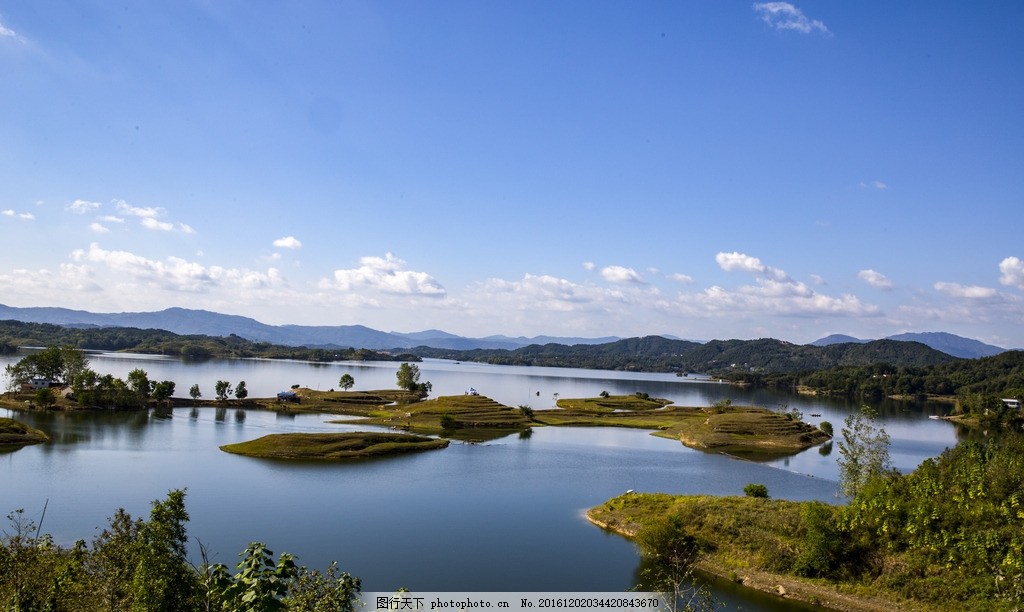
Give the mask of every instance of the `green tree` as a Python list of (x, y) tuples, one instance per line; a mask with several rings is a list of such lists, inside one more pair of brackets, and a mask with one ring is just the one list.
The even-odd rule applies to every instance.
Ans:
[(136, 368), (129, 372), (127, 382), (130, 389), (141, 397), (145, 398), (150, 396), (151, 387), (147, 372), (141, 369)]
[(175, 382), (166, 380), (164, 381), (160, 381), (154, 385), (152, 395), (153, 399), (162, 402), (169, 400), (173, 395), (175, 388)]
[(232, 393), (232, 387), (229, 381), (218, 380), (215, 384), (216, 399), (222, 401), (226, 400)]
[(347, 391), (354, 386), (355, 381), (353, 376), (349, 373), (345, 373), (340, 377), (339, 382), (339, 386), (345, 391)]
[(234, 393), (235, 397), (239, 400), (243, 400), (247, 398), (248, 392), (245, 381), (244, 380), (239, 382), (235, 389)]
[(420, 371), (417, 365), (406, 363), (401, 364), (397, 372), (397, 383), (400, 388), (413, 392), (417, 391), (419, 387)]
[(56, 399), (52, 389), (45, 387), (36, 390), (33, 396), (34, 402), (40, 407), (47, 408), (55, 404)]
[(198, 576), (189, 563), (187, 557), (187, 536), (186, 527), (189, 517), (184, 504), (185, 494), (184, 490), (171, 490), (165, 500), (153, 502), (149, 521), (142, 524), (139, 533), (139, 555), (132, 582), (133, 610), (156, 611), (191, 611), (196, 609), (200, 586)]
[(193, 384), (190, 389), (189, 393), (194, 402), (199, 399), (202, 395), (198, 384)]
[(886, 431), (877, 424), (877, 412), (869, 406), (863, 405), (859, 411), (846, 417), (841, 433), (842, 439), (839, 443), (840, 456), (838, 462), (840, 471), (839, 478), (840, 493), (850, 497), (855, 497), (871, 479), (880, 476), (891, 469), (889, 452), (890, 438)]
[(644, 573), (655, 590), (663, 592), (671, 610), (714, 610), (716, 606), (707, 587), (698, 584), (693, 580), (695, 566), (703, 555), (700, 545), (696, 538), (687, 532), (681, 518), (677, 514), (649, 521), (638, 530), (635, 541), (644, 559), (650, 565)]

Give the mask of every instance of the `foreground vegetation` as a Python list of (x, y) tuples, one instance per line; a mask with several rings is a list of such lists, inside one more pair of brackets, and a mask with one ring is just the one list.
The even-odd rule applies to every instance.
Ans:
[(450, 444), (448, 440), (396, 433), (360, 432), (340, 433), (294, 433), (272, 434), (251, 441), (221, 446), (221, 450), (231, 453), (254, 457), (299, 460), (352, 460), (386, 456), (444, 448)]
[(296, 610), (301, 611), (352, 611), (360, 589), (360, 580), (338, 570), (334, 563), (324, 572), (297, 565), (294, 557), (284, 552), (276, 559), (263, 543), (253, 542), (241, 555), (234, 574), (223, 565), (204, 562), (197, 568), (189, 563), (186, 552), (188, 543), (186, 527), (189, 517), (184, 505), (185, 491), (174, 490), (163, 500), (153, 501), (149, 520), (136, 519), (120, 508), (110, 519), (109, 524), (89, 545), (80, 540), (69, 548), (54, 545), (51, 536), (38, 534), (38, 526), (25, 518), (21, 509), (8, 516), (12, 528), (0, 540), (0, 605), (5, 610), (57, 610), (159, 612)]
[(891, 472), (869, 479), (846, 507), (815, 502), (792, 502), (753, 497), (674, 496), (662, 494), (625, 494), (587, 512), (593, 522), (628, 536), (641, 539), (649, 532), (680, 532), (694, 541), (701, 567), (722, 576), (820, 604), (846, 609), (1015, 610), (1024, 605), (1024, 435), (1009, 434), (986, 444), (964, 442), (906, 475)]

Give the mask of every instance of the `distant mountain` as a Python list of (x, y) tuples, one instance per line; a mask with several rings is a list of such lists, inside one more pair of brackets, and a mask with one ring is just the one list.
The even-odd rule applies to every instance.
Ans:
[[(944, 332), (925, 332), (923, 333), (905, 333), (886, 337), (885, 339), (910, 342), (919, 342), (934, 349), (956, 357), (972, 359), (982, 357), (992, 356), (1006, 351), (1007, 349), (983, 343), (977, 340), (967, 338)], [(840, 334), (833, 334), (817, 340), (810, 344), (814, 346), (826, 346), (843, 343), (866, 343), (871, 341)]]
[(851, 336), (840, 334), (834, 334), (821, 338), (809, 344), (813, 346), (826, 346), (834, 344), (847, 343), (862, 343), (869, 342), (869, 340), (859, 339)]
[[(466, 338), (438, 330), (428, 330), (411, 333), (384, 332), (360, 325), (318, 326), (285, 325), (277, 326), (265, 324), (247, 317), (183, 308), (170, 308), (155, 312), (121, 313), (93, 313), (85, 311), (50, 307), (19, 308), (0, 305), (0, 320), (14, 320), (33, 323), (48, 323), (71, 327), (127, 327), (143, 329), (160, 329), (183, 335), (205, 335), (219, 337), (234, 335), (253, 341), (292, 346), (335, 348), (364, 348), (377, 350), (404, 349), (421, 346), (458, 350), (489, 349), (513, 349), (533, 343), (536, 339), (502, 337), (478, 338)], [(597, 339), (540, 337), (545, 342), (556, 342), (568, 344), (601, 343), (618, 338), (605, 338)]]
[(902, 341), (914, 341), (923, 343), (935, 349), (957, 357), (968, 358), (975, 358), (993, 356), (1006, 351), (1006, 349), (971, 339), (944, 332), (926, 332), (922, 333), (907, 333), (891, 336), (887, 339)]

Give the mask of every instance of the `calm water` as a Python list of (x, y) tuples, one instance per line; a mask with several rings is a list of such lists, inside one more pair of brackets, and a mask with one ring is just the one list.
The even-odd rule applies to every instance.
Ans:
[[(48, 502), (43, 528), (62, 543), (91, 538), (119, 505), (135, 515), (147, 515), (150, 501), (175, 488), (188, 488), (189, 534), (212, 551), (213, 559), (233, 566), (237, 554), (252, 540), (262, 540), (277, 552), (288, 550), (310, 567), (324, 567), (332, 560), (362, 579), (366, 590), (501, 591), (604, 591), (628, 589), (637, 583), (638, 556), (629, 541), (596, 528), (581, 518), (584, 510), (626, 490), (736, 495), (750, 482), (765, 483), (772, 497), (836, 501), (836, 454), (814, 448), (789, 458), (758, 462), (701, 453), (643, 431), (593, 428), (537, 428), (527, 440), (515, 435), (482, 445), (453, 444), (446, 450), (354, 464), (286, 463), (240, 457), (221, 452), (218, 446), (278, 432), (367, 429), (329, 423), (331, 416), (182, 408), (165, 417), (150, 413), (6, 413), (50, 433), (52, 442), (0, 455), (0, 511), (22, 508), (37, 518)], [(645, 392), (684, 405), (709, 405), (719, 400), (773, 407), (783, 403), (801, 410), (808, 421), (830, 420), (837, 429), (855, 405), (741, 390), (710, 381), (666, 375), (426, 361), (420, 364), (422, 379), (433, 382), (433, 396), (459, 394), (472, 387), (504, 404), (551, 408), (555, 398)], [(346, 371), (356, 379), (355, 389), (394, 388), (397, 363), (314, 364), (249, 360), (214, 361), (197, 364), (143, 356), (91, 355), (93, 369), (123, 377), (139, 366), (153, 379), (175, 381), (180, 396), (195, 382), (211, 398), (215, 380), (246, 381), (252, 397), (269, 396), (294, 384), (329, 390)], [(953, 425), (925, 418), (945, 407), (880, 405), (896, 467), (906, 471), (958, 441)], [(720, 589), (717, 596), (730, 600), (732, 609), (773, 609), (772, 599)]]

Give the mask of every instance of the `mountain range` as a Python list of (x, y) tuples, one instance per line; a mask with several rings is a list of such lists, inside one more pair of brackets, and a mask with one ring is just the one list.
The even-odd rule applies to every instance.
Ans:
[[(971, 339), (944, 332), (924, 332), (922, 333), (904, 333), (885, 337), (884, 339), (890, 340), (920, 342), (932, 348), (956, 357), (967, 358), (976, 358), (992, 356), (1007, 351), (1004, 348), (984, 343), (975, 339)], [(833, 334), (810, 343), (815, 346), (825, 346), (842, 343), (867, 343), (872, 341), (867, 339), (860, 339), (850, 336), (839, 334)]]
[[(593, 338), (548, 336), (518, 337), (495, 335), (479, 338), (469, 338), (434, 329), (409, 333), (380, 331), (360, 325), (318, 326), (288, 325), (269, 325), (247, 317), (176, 307), (154, 312), (118, 313), (93, 313), (86, 311), (52, 307), (17, 308), (0, 304), (0, 320), (12, 320), (34, 323), (47, 323), (70, 327), (131, 327), (143, 329), (161, 329), (182, 335), (237, 336), (254, 341), (283, 345), (331, 348), (349, 347), (379, 350), (409, 349), (421, 346), (459, 351), (500, 349), (513, 350), (532, 345), (601, 345), (623, 340), (613, 336)], [(902, 333), (882, 339), (887, 340), (918, 342), (954, 357), (975, 358), (999, 354), (1006, 349), (944, 332)], [(813, 341), (811, 345), (821, 347), (843, 343), (867, 343), (872, 341), (845, 335), (835, 334)], [(671, 335), (662, 335), (666, 339), (679, 340)]]
[(229, 336), (233, 334), (253, 341), (284, 345), (331, 348), (351, 347), (379, 350), (411, 348), (421, 346), (458, 350), (487, 349), (514, 349), (533, 344), (600, 344), (616, 341), (618, 337), (585, 338), (575, 337), (537, 336), (531, 338), (496, 335), (480, 338), (468, 338), (433, 329), (410, 333), (384, 332), (360, 325), (318, 326), (286, 325), (268, 325), (247, 317), (176, 307), (154, 312), (120, 313), (93, 313), (86, 311), (52, 307), (17, 308), (0, 304), (0, 320), (13, 320), (32, 323), (48, 323), (68, 327), (128, 327), (144, 329), (161, 329), (183, 335)]

